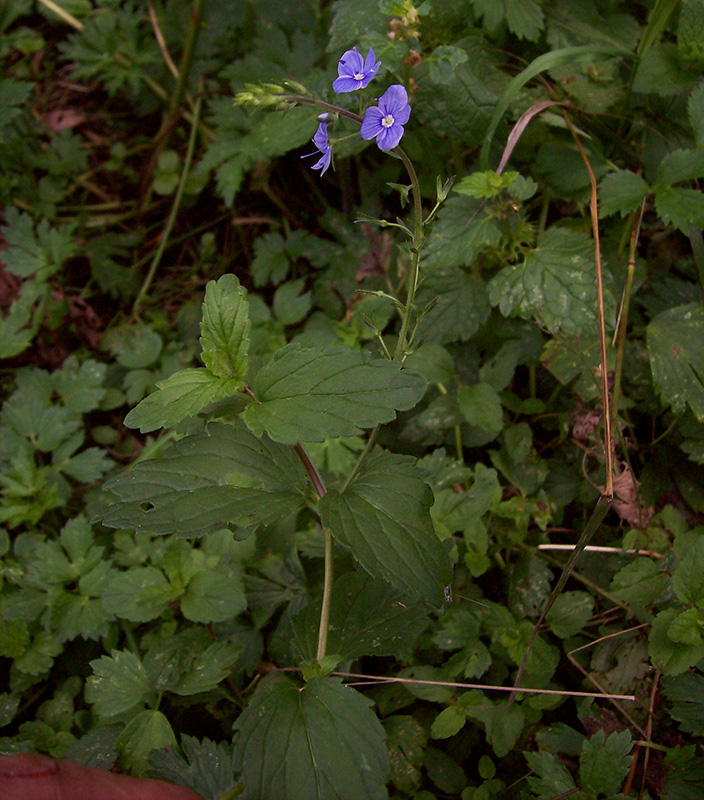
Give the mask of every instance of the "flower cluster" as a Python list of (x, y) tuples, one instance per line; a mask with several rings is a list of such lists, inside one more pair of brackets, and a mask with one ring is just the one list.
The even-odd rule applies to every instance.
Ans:
[[(378, 105), (367, 108), (361, 124), (360, 134), (364, 140), (375, 139), (378, 147), (383, 151), (390, 151), (397, 147), (404, 134), (404, 126), (409, 120), (411, 110), (406, 89), (402, 84), (393, 84), (378, 99)], [(370, 47), (365, 59), (355, 46), (343, 54), (338, 63), (338, 76), (332, 85), (336, 93), (350, 92), (365, 88), (376, 75), (381, 65), (381, 61), (376, 61), (373, 49)], [(320, 155), (318, 161), (313, 165), (313, 169), (320, 169), (320, 175), (324, 174), (331, 164), (332, 153), (327, 130), (327, 120), (321, 121), (312, 140), (318, 152), (309, 155)]]

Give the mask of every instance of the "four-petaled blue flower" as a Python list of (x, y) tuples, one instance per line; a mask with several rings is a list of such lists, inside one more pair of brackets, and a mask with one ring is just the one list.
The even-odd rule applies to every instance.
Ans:
[(366, 141), (376, 137), (377, 146), (383, 151), (390, 151), (398, 145), (404, 133), (403, 125), (408, 122), (411, 110), (406, 90), (401, 84), (394, 84), (379, 98), (378, 107), (374, 106), (367, 109), (360, 130), (360, 134)]
[(340, 59), (338, 65), (338, 77), (332, 84), (333, 88), (336, 93), (350, 92), (365, 88), (377, 73), (382, 61), (375, 62), (374, 50), (370, 47), (367, 56), (364, 60), (355, 46), (353, 49), (346, 51)]
[[(321, 177), (326, 171), (330, 167), (332, 155), (331, 146), (328, 139), (327, 124), (321, 121), (313, 137), (312, 140), (321, 155), (318, 161), (312, 167), (312, 169), (320, 169)], [(316, 153), (308, 154), (304, 158), (312, 155), (316, 155)]]

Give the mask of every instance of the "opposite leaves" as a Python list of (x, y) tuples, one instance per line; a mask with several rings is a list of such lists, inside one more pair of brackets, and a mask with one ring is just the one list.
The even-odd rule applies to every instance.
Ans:
[(433, 502), (433, 492), (424, 481), (422, 472), (412, 465), (411, 459), (386, 452), (377, 452), (367, 460), (364, 468), (345, 491), (329, 490), (318, 504), (324, 526), (329, 528), (337, 540), (349, 547), (356, 560), (371, 575), (382, 578), (414, 598), (439, 606), (443, 600), (443, 589), (452, 579), (449, 557), (434, 530), (429, 510)]
[(157, 534), (175, 534), (180, 538), (197, 536), (232, 525), (239, 527), (238, 538), (245, 538), (258, 525), (269, 523), (297, 510), (303, 504), (306, 481), (305, 473), (293, 450), (254, 436), (239, 422), (234, 425), (212, 423), (204, 433), (186, 437), (167, 450), (162, 458), (144, 461), (108, 482), (105, 487), (117, 500), (102, 513), (102, 523), (109, 527), (133, 528), (138, 532)]
[(343, 346), (304, 348), (297, 344), (289, 344), (277, 352), (257, 375), (252, 387), (259, 402), (249, 405), (243, 415), (244, 421), (257, 436), (266, 433), (274, 440), (289, 445), (308, 441), (321, 442), (327, 437), (351, 436), (367, 428), (394, 420), (397, 410), (406, 410), (415, 406), (425, 391), (426, 383), (423, 378), (402, 368), (399, 363), (378, 359), (372, 360), (371, 354)]

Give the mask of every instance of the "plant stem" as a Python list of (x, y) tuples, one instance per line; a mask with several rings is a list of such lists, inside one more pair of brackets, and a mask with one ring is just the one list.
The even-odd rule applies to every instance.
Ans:
[(137, 314), (140, 306), (147, 295), (164, 252), (166, 248), (179, 211), (194, 152), (202, 101), (202, 94), (199, 94), (194, 108), (193, 121), (184, 164), (179, 183), (169, 217), (147, 275), (132, 308), (133, 315)]
[[(323, 529), (324, 541), (324, 577), (322, 601), (316, 657), (319, 662), (326, 654), (332, 594), (333, 574), (333, 543), (331, 534), (328, 529)], [(298, 443), (293, 447), (303, 465), (319, 498), (323, 497), (327, 491), (319, 474), (303, 447)]]

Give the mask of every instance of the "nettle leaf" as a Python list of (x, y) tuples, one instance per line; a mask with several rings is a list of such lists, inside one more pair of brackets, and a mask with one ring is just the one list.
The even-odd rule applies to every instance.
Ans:
[(490, 306), (486, 284), (461, 269), (436, 269), (426, 273), (416, 299), (419, 307), (424, 308), (434, 301), (435, 305), (422, 317), (417, 336), (421, 342), (447, 343), (458, 341), (465, 341), (473, 336), (486, 321), (490, 313)]
[(420, 376), (403, 369), (398, 363), (372, 358), (371, 354), (343, 346), (304, 348), (297, 344), (289, 344), (277, 352), (257, 375), (251, 387), (259, 401), (248, 406), (242, 418), (257, 436), (265, 432), (274, 440), (291, 445), (301, 441), (321, 442), (326, 437), (352, 436), (367, 428), (391, 421), (396, 417), (396, 410), (407, 410), (415, 406), (425, 392), (426, 382)]
[(442, 604), (444, 587), (450, 582), (452, 574), (448, 557), (434, 530), (429, 510), (433, 502), (433, 492), (424, 480), (423, 473), (414, 466), (409, 458), (381, 451), (373, 454), (344, 492), (329, 490), (318, 504), (323, 524), (330, 529), (337, 540), (350, 548), (354, 557), (368, 573), (383, 579), (412, 596), (436, 605)]
[(606, 175), (599, 186), (599, 217), (602, 218), (617, 213), (624, 217), (639, 208), (650, 190), (649, 186), (641, 176), (628, 170), (619, 170)]
[(242, 800), (357, 800), (385, 800), (388, 796), (385, 786), (390, 770), (383, 729), (370, 707), (373, 703), (334, 677), (314, 678), (301, 688), (280, 673), (275, 673), (262, 681), (248, 705), (235, 722), (235, 752), (245, 789)]
[(203, 304), (200, 341), (202, 348), (202, 359), (205, 365), (212, 373), (220, 378), (231, 378), (243, 383), (247, 373), (248, 363), (249, 335), (251, 325), (248, 315), (247, 293), (234, 275), (229, 274), (221, 277), (217, 282), (213, 281), (208, 283)]
[(687, 403), (699, 421), (704, 421), (704, 304), (692, 303), (666, 310), (653, 319), (647, 327), (647, 343), (654, 384), (663, 401), (671, 406), (675, 413), (683, 413)]
[[(347, 573), (335, 581), (330, 612), (330, 625), (327, 643), (327, 652), (341, 655), (346, 659), (360, 657), (364, 655), (393, 655), (412, 646), (427, 625), (427, 616), (424, 610), (417, 606), (408, 606), (401, 602), (399, 593), (386, 583), (358, 573)], [(293, 623), (299, 650), (303, 659), (315, 657), (322, 601), (309, 603), (294, 619)]]
[(134, 528), (139, 532), (163, 535), (174, 533), (180, 538), (197, 536), (231, 525), (241, 528), (238, 538), (245, 538), (255, 528), (294, 512), (303, 505), (306, 475), (294, 451), (265, 438), (256, 438), (241, 422), (231, 425), (211, 423), (203, 433), (186, 437), (165, 451), (163, 457), (138, 463), (134, 468), (108, 481), (104, 487), (117, 501), (108, 506), (101, 516), (103, 524), (109, 527)]
[(597, 323), (597, 298), (595, 265), (592, 240), (588, 235), (553, 226), (541, 236), (538, 247), (527, 254), (523, 263), (502, 269), (489, 283), (489, 293), (492, 304), (498, 306), (502, 314), (533, 318), (542, 323), (552, 332), (562, 330), (567, 333), (580, 334), (594, 329)]
[(143, 433), (174, 426), (183, 420), (200, 412), (213, 403), (226, 399), (236, 394), (242, 388), (242, 379), (219, 377), (213, 374), (208, 369), (194, 368), (179, 371), (163, 381), (156, 382), (158, 389), (140, 402), (125, 418), (124, 423), (128, 428), (137, 428)]
[(136, 655), (129, 651), (121, 651), (113, 650), (110, 656), (105, 656), (90, 662), (94, 675), (87, 679), (85, 693), (86, 701), (94, 705), (95, 712), (102, 717), (110, 717), (128, 711), (144, 701), (151, 690), (147, 673), (142, 663)]
[(608, 797), (618, 793), (629, 770), (632, 759), (630, 754), (632, 747), (632, 740), (630, 732), (626, 730), (616, 733), (612, 733), (606, 740), (604, 730), (600, 730), (584, 743), (580, 759), (580, 783), (583, 790), (590, 791), (595, 795), (602, 794)]
[(704, 193), (695, 189), (666, 186), (657, 186), (655, 193), (655, 204), (657, 213), (666, 224), (671, 224), (688, 236), (692, 228), (699, 229), (704, 228)]
[(693, 733), (700, 736), (704, 734), (704, 676), (698, 673), (688, 673), (675, 677), (665, 677), (662, 681), (666, 696), (672, 704), (670, 715), (680, 722), (680, 729), (685, 732)]

